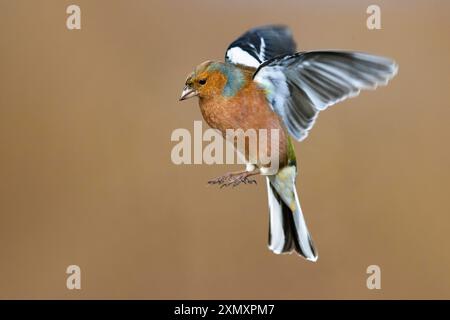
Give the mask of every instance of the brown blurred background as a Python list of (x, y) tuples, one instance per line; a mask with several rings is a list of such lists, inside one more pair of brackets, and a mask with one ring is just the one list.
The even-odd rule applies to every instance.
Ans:
[[(258, 1), (186, 1), (102, 0), (50, 1), (0, 0), (0, 298), (234, 298), (276, 299), (343, 298), (450, 298), (450, 154), (449, 145), (450, 89), (450, 1)], [(295, 256), (276, 256), (267, 249), (268, 210), (264, 180), (260, 179), (258, 185), (225, 190), (207, 186), (205, 181), (235, 168), (224, 165), (173, 166), (170, 158), (172, 129), (193, 127), (193, 121), (202, 119), (196, 101), (177, 102), (186, 76), (198, 63), (208, 59), (222, 59), (227, 44), (249, 28), (267, 23), (282, 23), (291, 26), (301, 50), (334, 48), (364, 51), (394, 57), (401, 67), (398, 76), (387, 86), (344, 102), (321, 114), (307, 141), (296, 144), (301, 172), (297, 184), (306, 218), (319, 251), (318, 264), (309, 263)], [(82, 30), (69, 32), (66, 27), (66, 7), (74, 2), (82, 8)], [(382, 7), (382, 30), (369, 31), (366, 27), (366, 7), (375, 2)], [(70, 264), (82, 267), (82, 290), (67, 291), (65, 269)], [(366, 266), (378, 264), (382, 271), (382, 290), (366, 289)]]

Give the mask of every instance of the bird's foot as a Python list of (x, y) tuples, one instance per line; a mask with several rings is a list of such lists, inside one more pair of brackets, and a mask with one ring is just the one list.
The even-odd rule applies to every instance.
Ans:
[(209, 179), (208, 184), (218, 184), (220, 185), (224, 183), (229, 179), (231, 178), (231, 176), (235, 173), (228, 173), (226, 174), (210, 180)]
[(216, 184), (220, 185), (220, 188), (226, 187), (230, 186), (235, 187), (242, 183), (247, 184), (257, 184), (256, 180), (249, 178), (251, 176), (255, 174), (255, 173), (244, 171), (246, 172), (232, 173), (228, 173), (222, 176), (208, 181), (208, 184)]
[(250, 178), (248, 178), (254, 174), (252, 174), (248, 172), (246, 172), (236, 175), (233, 176), (220, 186), (221, 188), (230, 186), (235, 187), (241, 184), (241, 183), (248, 184), (257, 184), (256, 180)]

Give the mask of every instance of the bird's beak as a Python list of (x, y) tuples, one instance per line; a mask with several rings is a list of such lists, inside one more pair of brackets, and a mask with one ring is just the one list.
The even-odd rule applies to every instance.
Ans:
[(180, 102), (182, 100), (185, 100), (198, 95), (198, 92), (194, 89), (186, 85), (184, 88), (180, 98)]

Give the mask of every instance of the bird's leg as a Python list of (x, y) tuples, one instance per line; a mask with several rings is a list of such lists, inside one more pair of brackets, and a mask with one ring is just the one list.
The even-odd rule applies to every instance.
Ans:
[(260, 172), (258, 168), (257, 168), (250, 171), (241, 171), (228, 173), (225, 175), (211, 180), (207, 182), (210, 184), (219, 184), (221, 188), (223, 187), (232, 186), (234, 187), (242, 183), (247, 184), (256, 184), (256, 180), (252, 179), (249, 179), (249, 177), (259, 174)]

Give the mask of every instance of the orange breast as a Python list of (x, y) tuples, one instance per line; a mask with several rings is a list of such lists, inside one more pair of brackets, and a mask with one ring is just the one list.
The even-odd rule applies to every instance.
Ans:
[[(268, 141), (270, 141), (270, 135), (271, 129), (277, 129), (279, 137), (279, 150), (278, 155), (281, 168), (287, 161), (287, 146), (286, 131), (280, 119), (277, 114), (273, 112), (266, 99), (264, 92), (253, 82), (249, 81), (247, 85), (239, 91), (237, 95), (231, 98), (226, 98), (220, 95), (208, 98), (200, 98), (199, 103), (202, 114), (205, 120), (212, 128), (220, 130), (225, 138), (227, 128), (235, 130), (240, 129), (246, 131), (253, 128), (258, 134), (260, 129), (266, 129), (268, 134)], [(271, 150), (269, 142), (268, 145), (268, 156), (272, 155), (277, 150)], [(248, 148), (245, 150), (238, 150), (248, 156)]]

